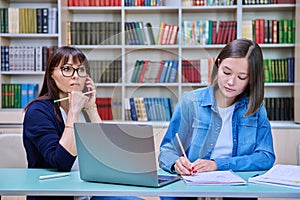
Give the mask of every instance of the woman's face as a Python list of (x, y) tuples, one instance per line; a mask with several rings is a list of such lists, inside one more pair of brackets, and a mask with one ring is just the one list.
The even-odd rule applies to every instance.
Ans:
[(225, 58), (220, 64), (218, 70), (218, 83), (220, 95), (227, 100), (232, 103), (235, 101), (236, 97), (242, 93), (246, 88), (249, 82), (249, 69), (248, 60), (245, 58)]
[(62, 63), (57, 67), (54, 70), (52, 76), (56, 84), (60, 91), (60, 98), (67, 96), (67, 93), (69, 93), (73, 91), (81, 91), (83, 90), (85, 85), (86, 77), (79, 77), (78, 72), (81, 74), (84, 72), (80, 71), (82, 72), (77, 71), (74, 72), (73, 76), (67, 77), (63, 75), (61, 67), (64, 66), (65, 68), (64, 73), (69, 75), (67, 71), (72, 70), (73, 70), (72, 67), (75, 69), (79, 68), (85, 70), (85, 66), (80, 66), (80, 63), (74, 63), (73, 60), (72, 56), (70, 55), (67, 63), (63, 65), (62, 64)]

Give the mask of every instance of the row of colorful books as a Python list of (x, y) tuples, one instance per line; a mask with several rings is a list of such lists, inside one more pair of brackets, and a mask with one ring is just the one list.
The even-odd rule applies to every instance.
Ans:
[(153, 45), (156, 43), (154, 34), (153, 33), (152, 26), (150, 22), (145, 23), (141, 21), (137, 22), (125, 22), (125, 38), (126, 44), (133, 45)]
[(200, 83), (209, 84), (210, 82), (210, 78), (212, 69), (214, 64), (215, 58), (211, 57), (212, 58), (193, 60), (182, 60), (182, 82), (185, 83)]
[(180, 26), (172, 24), (168, 24), (165, 22), (161, 22), (158, 34), (157, 43), (159, 45), (172, 45), (176, 43), (177, 39), (177, 38), (179, 27)]
[(159, 62), (155, 61), (145, 60), (136, 60), (136, 62), (132, 73), (131, 80), (132, 83), (174, 83), (176, 79), (178, 70), (178, 60), (163, 60)]
[(122, 76), (122, 67), (121, 60), (90, 60), (89, 63), (90, 67), (90, 71), (91, 77), (96, 83), (115, 83), (119, 82)]
[[(225, 44), (235, 39), (236, 35), (237, 24), (236, 20), (218, 20), (183, 20), (182, 39), (184, 45)], [(121, 45), (121, 22), (68, 22), (68, 45)], [(255, 19), (253, 20), (244, 20), (242, 23), (242, 37), (251, 39), (259, 43), (295, 43), (295, 19), (270, 20), (264, 19)], [(125, 36), (126, 44), (133, 45), (171, 45), (176, 44), (179, 29), (178, 25), (168, 24), (165, 22), (161, 22), (159, 27), (157, 27), (158, 31), (157, 37), (154, 36), (152, 24), (149, 22), (136, 21), (134, 22), (125, 22)]]
[(2, 89), (2, 108), (23, 108), (32, 100), (37, 97), (39, 89), (39, 85), (38, 84), (30, 83), (24, 83), (16, 84), (4, 83), (1, 85)]
[(68, 0), (68, 6), (72, 7), (73, 6), (84, 6), (82, 7), (89, 6), (121, 6), (121, 0)]
[(286, 82), (293, 83), (294, 81), (294, 74), (295, 62), (295, 58), (293, 57), (287, 57), (289, 58), (277, 59), (264, 59), (265, 78), (265, 82)]
[(124, 0), (124, 5), (127, 6), (163, 6), (163, 0)]
[(182, 40), (184, 45), (195, 45), (218, 44), (225, 44), (235, 39), (236, 37), (237, 22), (234, 20), (225, 21), (221, 20), (220, 21), (212, 20), (185, 20), (183, 23), (183, 31)]
[(225, 0), (221, 1), (211, 0), (182, 0), (182, 6), (223, 6), (236, 5), (236, 1), (234, 0)]
[(243, 0), (243, 5), (252, 5), (267, 4), (295, 4), (295, 0)]
[(117, 21), (112, 21), (90, 22), (76, 22), (71, 21), (67, 22), (68, 45), (120, 45), (121, 43), (121, 22)]
[(133, 97), (131, 98), (125, 98), (125, 120), (140, 121), (170, 121), (173, 111), (173, 103), (172, 98), (162, 97)]
[(57, 7), (49, 8), (20, 8), (10, 7), (8, 8), (0, 8), (1, 24), (0, 23), (1, 30), (0, 28), (1, 33), (19, 34), (20, 33), (45, 33), (52, 34), (57, 33)]
[(178, 30), (179, 29), (178, 25), (174, 25), (168, 24), (165, 22), (161, 22), (159, 27), (155, 28), (158, 29), (158, 33), (157, 37), (154, 36), (152, 24), (149, 22), (145, 23), (141, 21), (136, 21), (138, 22), (125, 22), (125, 26), (126, 36), (125, 34), (127, 44), (132, 45), (152, 45), (156, 44), (161, 45), (171, 45), (175, 44), (177, 40)]
[(58, 47), (56, 46), (1, 46), (1, 71), (44, 71), (47, 65), (48, 59), (53, 51)]
[(265, 106), (267, 111), (267, 115), (269, 119), (269, 120), (292, 121), (294, 120), (294, 97), (269, 97), (264, 99)]
[(281, 44), (294, 44), (295, 42), (295, 19), (267, 19), (257, 18), (259, 19), (250, 20), (246, 20), (242, 21), (242, 37), (247, 38), (248, 38), (255, 41), (260, 44), (266, 43)]

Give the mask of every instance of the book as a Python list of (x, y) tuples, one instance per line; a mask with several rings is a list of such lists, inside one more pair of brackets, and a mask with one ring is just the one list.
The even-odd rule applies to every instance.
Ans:
[(147, 116), (146, 110), (144, 102), (144, 98), (142, 97), (134, 97), (133, 99), (136, 112), (137, 117), (137, 121), (148, 121)]
[(245, 185), (246, 183), (246, 181), (239, 176), (237, 174), (230, 170), (227, 170), (223, 171), (217, 171), (205, 172), (197, 173), (193, 175), (188, 176), (184, 175), (181, 176), (186, 184), (208, 185)]
[(136, 109), (135, 105), (134, 98), (129, 98), (129, 102), (130, 108), (131, 119), (134, 121), (138, 121)]
[(300, 166), (298, 165), (278, 164), (276, 164), (269, 170), (265, 173), (264, 174), (249, 178), (248, 181), (250, 183), (267, 184), (280, 186), (285, 187), (289, 187), (293, 188), (300, 189)]

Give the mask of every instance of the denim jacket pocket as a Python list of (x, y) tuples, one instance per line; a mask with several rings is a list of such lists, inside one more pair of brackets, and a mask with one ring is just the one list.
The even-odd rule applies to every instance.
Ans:
[(257, 130), (258, 122), (257, 123), (258, 118), (256, 117), (250, 117), (252, 118), (247, 118), (239, 119), (237, 124), (237, 128), (238, 138), (239, 143), (250, 145), (255, 145), (256, 141)]
[(198, 146), (201, 142), (199, 144), (199, 141), (203, 141), (205, 138), (207, 134), (207, 132), (210, 126), (210, 122), (197, 119), (195, 119), (194, 117), (192, 125), (193, 133), (193, 137), (192, 141), (193, 145)]

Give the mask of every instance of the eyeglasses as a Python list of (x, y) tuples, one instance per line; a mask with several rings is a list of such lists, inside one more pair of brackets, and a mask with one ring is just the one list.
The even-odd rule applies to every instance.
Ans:
[(75, 71), (76, 71), (79, 77), (87, 77), (88, 75), (86, 71), (86, 68), (84, 66), (80, 66), (80, 67), (75, 69), (74, 67), (68, 66), (61, 66), (60, 68), (63, 76), (66, 77), (72, 77), (74, 75)]

